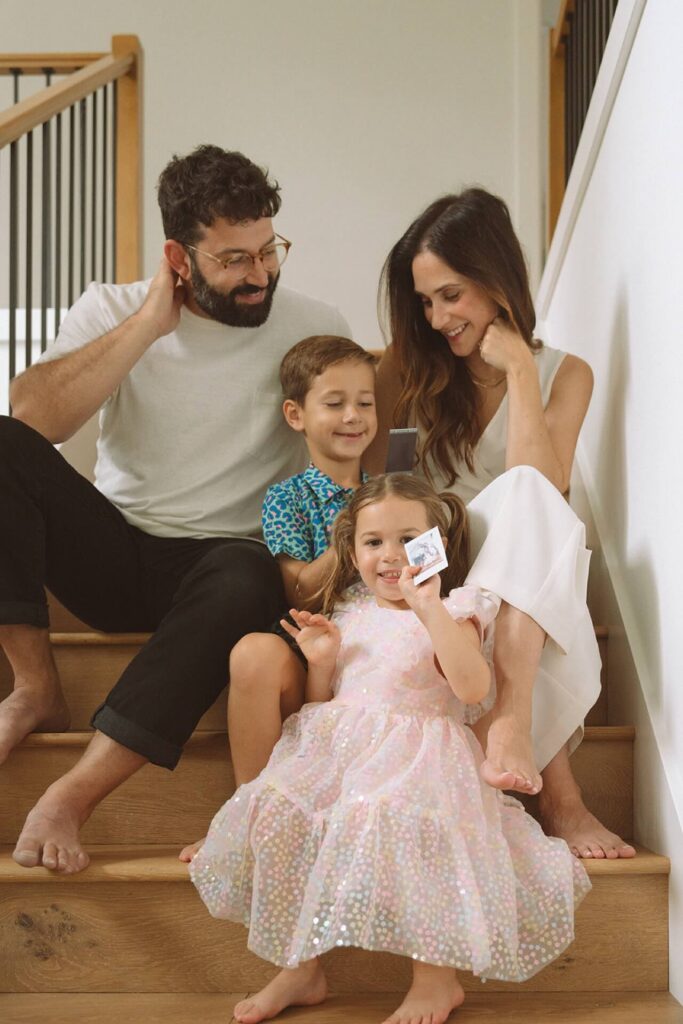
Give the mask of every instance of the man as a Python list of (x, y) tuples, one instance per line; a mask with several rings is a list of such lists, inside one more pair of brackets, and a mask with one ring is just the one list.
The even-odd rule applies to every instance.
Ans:
[[(278, 286), (280, 267), (291, 244), (274, 233), (271, 219), (280, 209), (279, 187), (243, 155), (203, 145), (185, 158), (173, 158), (160, 177), (158, 195), (166, 239), (162, 262), (152, 281), (117, 286), (92, 284), (70, 311), (51, 350), (11, 386), (14, 419), (0, 418), (0, 640), (15, 674), (15, 690), (0, 706), (0, 764), (28, 732), (68, 729), (69, 717), (50, 649), (44, 583), (71, 610), (94, 627), (109, 631), (155, 631), (92, 718), (96, 733), (78, 765), (50, 786), (29, 815), (13, 855), (19, 864), (76, 872), (89, 863), (77, 834), (97, 803), (147, 762), (173, 769), (194, 726), (225, 685), (229, 650), (244, 633), (267, 629), (281, 611), (284, 596), (277, 566), (259, 539), (261, 502), (267, 486), (302, 469), (303, 454), (282, 419), (278, 369), (282, 356), (298, 339), (313, 334), (349, 334), (344, 320), (333, 308)], [(52, 446), (69, 438), (97, 409), (101, 410), (95, 487), (79, 476)]]

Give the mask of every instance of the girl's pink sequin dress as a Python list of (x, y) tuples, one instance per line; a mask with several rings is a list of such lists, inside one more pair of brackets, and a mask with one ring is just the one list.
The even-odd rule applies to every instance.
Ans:
[[(266, 768), (256, 780), (239, 788), (213, 819), (207, 840), (190, 866), (191, 878), (213, 916), (243, 923), (249, 930), (248, 947), (261, 957), (279, 966), (293, 967), (334, 947), (349, 946), (388, 951), (434, 964), (456, 966), (487, 978), (519, 981), (530, 977), (559, 955), (574, 939), (574, 907), (591, 887), (584, 869), (562, 840), (546, 836), (518, 802), (480, 781), (481, 748), (464, 720), (465, 708), (436, 669), (429, 635), (413, 612), (380, 608), (366, 590), (352, 587), (348, 600), (334, 615), (343, 635), (332, 701), (306, 705), (288, 720)], [(455, 619), (475, 617), (485, 631), (484, 652), (490, 655), (490, 624), (498, 603), (474, 587), (453, 590), (444, 603)]]

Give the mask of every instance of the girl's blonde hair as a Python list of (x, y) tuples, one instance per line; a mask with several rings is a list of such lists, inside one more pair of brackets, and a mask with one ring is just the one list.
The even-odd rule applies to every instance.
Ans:
[(460, 498), (449, 492), (439, 494), (423, 479), (407, 473), (392, 473), (373, 478), (361, 486), (335, 520), (332, 536), (332, 546), (336, 556), (334, 567), (321, 590), (324, 614), (330, 614), (346, 589), (360, 577), (352, 559), (358, 515), (363, 508), (392, 496), (421, 503), (425, 509), (429, 528), (437, 527), (446, 540), (446, 551), (449, 563), (441, 578), (441, 593), (446, 594), (453, 588), (462, 585), (469, 568), (469, 535), (466, 509)]

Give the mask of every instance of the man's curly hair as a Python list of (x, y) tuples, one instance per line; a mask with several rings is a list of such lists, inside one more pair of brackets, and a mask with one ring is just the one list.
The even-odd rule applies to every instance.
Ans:
[(220, 218), (225, 218), (235, 223), (273, 216), (278, 212), (281, 202), (278, 182), (269, 182), (266, 170), (261, 169), (241, 153), (222, 149), (213, 145), (201, 145), (185, 157), (174, 156), (161, 174), (158, 184), (158, 198), (166, 238), (173, 239), (184, 244), (192, 244), (201, 239), (204, 227), (208, 227)]

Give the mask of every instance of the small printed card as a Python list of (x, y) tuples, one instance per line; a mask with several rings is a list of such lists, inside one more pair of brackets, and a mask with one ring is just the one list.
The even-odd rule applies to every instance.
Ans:
[(435, 527), (405, 543), (405, 549), (410, 565), (419, 566), (423, 569), (414, 579), (414, 584), (418, 585), (447, 567), (448, 563), (438, 528)]

